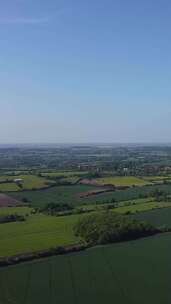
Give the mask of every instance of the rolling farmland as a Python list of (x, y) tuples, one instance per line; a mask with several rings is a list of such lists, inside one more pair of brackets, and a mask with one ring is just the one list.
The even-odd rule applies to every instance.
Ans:
[[(170, 289), (170, 272), (171, 232), (167, 232), (171, 230), (171, 192), (170, 175), (171, 169), (166, 155), (168, 151), (155, 148), (133, 147), (121, 148), (97, 147), (47, 148), (30, 146), (22, 149), (8, 149), (1, 151), (0, 188), (0, 215), (2, 219), (0, 227), (0, 304), (18, 304), (69, 303), (80, 304), (84, 303), (101, 304), (111, 303), (124, 304), (170, 304), (171, 300)], [(101, 210), (104, 215), (104, 221), (98, 221), (99, 229), (92, 219), (93, 228), (89, 231), (93, 238), (98, 231), (102, 231), (99, 239), (107, 242), (122, 241), (119, 237), (122, 233), (133, 238), (140, 236), (139, 232), (144, 226), (147, 231), (155, 231), (155, 236), (103, 246), (98, 246), (76, 253), (76, 250), (85, 249), (81, 242), (85, 239), (81, 234), (77, 234), (73, 228), (80, 218), (89, 213), (97, 220)], [(112, 230), (112, 226), (107, 217), (111, 211), (111, 218), (117, 217), (119, 223), (115, 222), (117, 229)], [(116, 239), (107, 237), (118, 230)], [(133, 219), (144, 221), (135, 225)], [(120, 216), (112, 214), (120, 212)], [(22, 264), (10, 266), (19, 262)], [(95, 242), (89, 243), (93, 247)], [(24, 217), (20, 220), (19, 216)]]

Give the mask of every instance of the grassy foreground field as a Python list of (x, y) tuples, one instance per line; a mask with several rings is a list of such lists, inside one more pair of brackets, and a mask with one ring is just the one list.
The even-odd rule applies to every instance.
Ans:
[(74, 244), (79, 241), (75, 237), (72, 229), (73, 225), (76, 221), (78, 219), (78, 215), (69, 216), (61, 217), (54, 217), (43, 215), (33, 215), (28, 218), (25, 222), (19, 222), (4, 224), (0, 224), (0, 257), (35, 251), (43, 249), (48, 249), (52, 247), (59, 246)]
[(24, 304), (39, 304), (55, 303), (66, 304), (107, 304), (113, 303), (122, 304), (149, 304), (153, 303), (158, 304), (171, 304), (170, 281), (171, 266), (170, 262), (171, 242), (171, 235), (167, 234), (148, 238), (130, 242), (123, 243), (102, 247), (98, 247), (79, 254), (59, 256), (47, 259), (37, 262), (28, 263), (1, 269), (0, 270), (0, 304)]

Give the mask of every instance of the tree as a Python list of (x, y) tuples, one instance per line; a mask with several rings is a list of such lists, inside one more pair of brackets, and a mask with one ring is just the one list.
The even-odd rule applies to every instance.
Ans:
[(119, 215), (115, 213), (110, 211), (105, 211), (107, 212), (102, 212), (81, 217), (74, 227), (74, 232), (76, 236), (81, 238), (85, 242), (91, 245), (111, 243), (121, 241), (129, 240), (138, 238), (149, 235), (153, 235), (159, 231), (151, 225), (147, 223), (138, 221), (129, 217), (125, 215)]

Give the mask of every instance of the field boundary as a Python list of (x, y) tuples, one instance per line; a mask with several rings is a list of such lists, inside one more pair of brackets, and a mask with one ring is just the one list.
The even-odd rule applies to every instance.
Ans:
[(44, 250), (38, 251), (22, 254), (11, 256), (0, 258), (0, 268), (21, 263), (39, 259), (53, 256), (58, 255), (68, 254), (71, 253), (83, 251), (89, 247), (88, 245), (80, 244), (74, 244), (76, 245), (63, 246), (59, 246), (55, 248), (52, 248)]
[[(41, 259), (59, 255), (63, 255), (67, 254), (80, 252), (90, 248), (94, 248), (99, 246), (100, 245), (94, 246), (92, 246), (88, 244), (81, 244), (77, 243), (79, 244), (64, 246), (60, 246), (44, 250), (38, 251), (22, 254), (0, 258), (0, 268), (4, 268), (5, 267), (14, 265), (35, 260), (39, 260)], [(153, 234), (132, 239), (127, 241), (120, 241), (102, 245), (103, 246), (114, 244), (123, 243), (137, 240), (156, 236), (157, 235), (167, 234), (171, 234), (171, 229), (166, 230), (168, 231), (159, 231)]]

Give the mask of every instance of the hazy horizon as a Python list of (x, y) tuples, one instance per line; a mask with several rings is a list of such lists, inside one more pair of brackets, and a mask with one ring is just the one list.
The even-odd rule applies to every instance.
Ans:
[(171, 73), (171, 18), (171, 2), (167, 0), (161, 1), (111, 0), (89, 1), (67, 0), (63, 1), (47, 0), (28, 1), (14, 0), (0, 1), (1, 5), (0, 20), (0, 36), (1, 40), (0, 59), (0, 81), (1, 85), (0, 96), (0, 144), (23, 143), (60, 143), (143, 143), (154, 144), (158, 143), (167, 144), (171, 141), (171, 125), (170, 121), (171, 107), (171, 89), (170, 85)]

